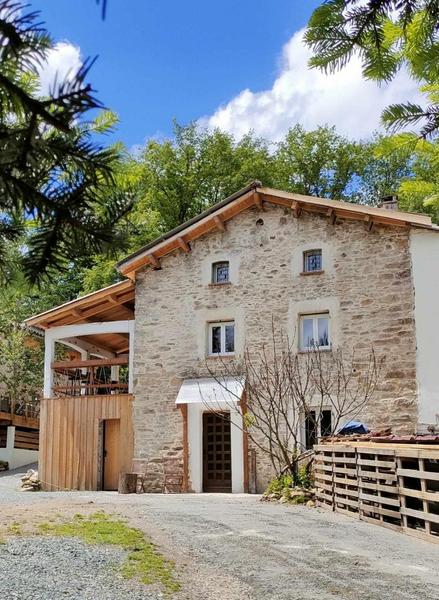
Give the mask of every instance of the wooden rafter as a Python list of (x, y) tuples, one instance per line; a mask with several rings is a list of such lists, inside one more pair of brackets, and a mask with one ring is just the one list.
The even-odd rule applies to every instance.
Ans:
[(181, 237), (180, 237), (176, 239), (179, 246), (185, 253), (189, 253), (191, 249), (187, 242)]
[(224, 222), (220, 216), (218, 215), (217, 214), (214, 218), (214, 221), (216, 228), (223, 232), (226, 230), (226, 227)]
[(148, 259), (153, 268), (157, 270), (161, 269), (160, 262), (157, 257), (153, 254), (149, 254), (148, 257)]
[(130, 319), (134, 319), (134, 312), (129, 308), (125, 306), (117, 296), (113, 295), (109, 295), (108, 298), (109, 303), (114, 306), (117, 306), (120, 311), (124, 313), (126, 317)]
[(254, 195), (254, 203), (256, 207), (259, 211), (262, 211), (263, 209), (263, 201), (261, 196), (259, 193), (255, 192)]
[(332, 224), (330, 225), (334, 225), (336, 221), (336, 216), (337, 218), (336, 212), (333, 208), (329, 208), (326, 213), (330, 223)]
[(296, 200), (293, 200), (291, 204), (291, 209), (293, 213), (294, 217), (299, 218), (302, 212), (302, 207), (301, 203)]
[(366, 215), (364, 218), (367, 224), (367, 228), (369, 232), (371, 231), (374, 225), (374, 221), (371, 215)]

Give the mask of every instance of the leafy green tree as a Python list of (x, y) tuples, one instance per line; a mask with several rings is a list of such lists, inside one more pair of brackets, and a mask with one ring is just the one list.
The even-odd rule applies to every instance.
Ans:
[(343, 68), (355, 54), (359, 55), (362, 63), (364, 77), (377, 81), (391, 81), (400, 68), (405, 65), (414, 79), (420, 82), (422, 91), (426, 93), (429, 105), (425, 107), (409, 102), (389, 106), (382, 115), (383, 122), (390, 128), (396, 129), (421, 124), (420, 134), (424, 137), (436, 134), (439, 127), (439, 3), (435, 0), (368, 0), (364, 2), (357, 0), (326, 0), (312, 15), (304, 38), (314, 53), (310, 65), (331, 72)]
[(377, 205), (383, 197), (399, 193), (401, 182), (413, 178), (413, 155), (405, 149), (395, 149), (391, 151), (383, 152), (382, 148), (386, 145), (388, 138), (381, 135), (375, 135), (370, 141), (364, 142), (360, 145), (359, 170), (360, 176), (357, 182), (357, 187), (351, 198), (354, 201), (363, 204)]
[(439, 140), (430, 140), (420, 139), (416, 135), (408, 133), (402, 133), (397, 135), (383, 138), (376, 148), (375, 152), (378, 159), (385, 158), (397, 154), (404, 154), (409, 158), (411, 166), (411, 173), (409, 177), (402, 177), (399, 183), (398, 190), (401, 208), (408, 211), (426, 213), (430, 215), (435, 223), (439, 223)]
[(23, 270), (30, 281), (40, 280), (43, 276), (68, 267), (72, 259), (98, 252), (113, 244), (113, 226), (129, 207), (125, 197), (117, 194), (108, 194), (112, 181), (112, 166), (117, 157), (116, 150), (98, 145), (95, 135), (100, 131), (99, 124), (91, 127), (83, 121), (89, 110), (102, 107), (86, 81), (91, 63), (87, 61), (77, 73), (54, 83), (50, 95), (42, 98), (38, 88), (38, 72), (46, 60), (53, 43), (47, 31), (38, 21), (38, 13), (28, 11), (25, 4), (11, 0), (2, 0), (0, 6), (0, 265), (4, 262), (3, 253), (8, 242), (19, 239), (27, 222), (33, 219), (34, 227), (22, 250)]
[(267, 143), (250, 135), (237, 142), (229, 134), (216, 130), (212, 132), (199, 129), (195, 123), (185, 127), (175, 124), (173, 138), (160, 141), (152, 140), (148, 142), (139, 160), (141, 167), (141, 199), (138, 208), (150, 207), (159, 213), (163, 231), (171, 229), (203, 211), (209, 206), (231, 194), (254, 179), (271, 180), (270, 171), (271, 159)]
[(362, 167), (361, 144), (350, 141), (337, 133), (334, 127), (320, 127), (312, 131), (307, 131), (300, 125), (296, 125), (288, 131), (284, 139), (279, 143), (274, 158), (275, 186), (281, 189), (303, 194), (338, 199), (351, 200), (354, 188)]

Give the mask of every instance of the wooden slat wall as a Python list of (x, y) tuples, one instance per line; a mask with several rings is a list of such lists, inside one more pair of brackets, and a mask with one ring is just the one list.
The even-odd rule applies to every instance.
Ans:
[(17, 428), (15, 429), (14, 448), (19, 449), (26, 449), (38, 451), (39, 447), (39, 434), (38, 430), (24, 430)]
[(0, 448), (6, 448), (7, 440), (7, 427), (0, 427)]
[(120, 419), (120, 428), (121, 434), (120, 445), (121, 471), (131, 471), (133, 451), (132, 406), (132, 395), (127, 394), (100, 396), (82, 396), (45, 399), (41, 401), (40, 420), (40, 437), (39, 474), (44, 490), (52, 491), (67, 490), (97, 490), (99, 475), (99, 426), (103, 419)]

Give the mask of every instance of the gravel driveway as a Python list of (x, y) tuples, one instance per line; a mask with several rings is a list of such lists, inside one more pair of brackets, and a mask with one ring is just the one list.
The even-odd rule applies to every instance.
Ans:
[[(140, 528), (159, 545), (162, 553), (176, 562), (182, 589), (174, 598), (190, 600), (327, 600), (437, 600), (439, 585), (439, 545), (427, 542), (323, 510), (262, 503), (255, 496), (235, 495), (119, 495), (110, 492), (42, 493), (16, 493), (0, 479), (0, 518), (5, 522), (14, 515), (18, 518), (19, 505), (23, 506), (27, 521), (32, 517), (40, 519), (49, 514), (89, 513), (100, 509), (125, 516), (132, 525)], [(75, 560), (71, 562), (70, 581), (73, 586), (83, 568)], [(38, 595), (25, 598), (53, 598), (40, 591)], [(12, 574), (15, 564), (11, 562), (6, 571)], [(17, 598), (0, 594), (2, 600)], [(114, 600), (126, 598), (115, 593)], [(77, 597), (62, 595), (70, 600)]]

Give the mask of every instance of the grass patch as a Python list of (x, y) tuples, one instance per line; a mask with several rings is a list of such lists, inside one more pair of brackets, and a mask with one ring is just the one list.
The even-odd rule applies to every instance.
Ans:
[(11, 535), (16, 535), (18, 536), (22, 534), (22, 528), (21, 524), (17, 522), (14, 522), (7, 526), (7, 533), (9, 533)]
[(162, 556), (156, 549), (152, 543), (148, 541), (140, 530), (130, 527), (121, 520), (112, 517), (102, 512), (97, 512), (88, 517), (78, 514), (70, 522), (57, 524), (45, 523), (39, 525), (40, 531), (47, 534), (68, 537), (77, 537), (89, 544), (104, 544), (117, 546), (129, 552), (127, 558), (121, 569), (122, 575), (126, 578), (137, 578), (143, 583), (148, 585), (160, 583), (168, 593), (179, 591), (180, 586), (174, 577), (173, 571), (174, 567), (173, 563)]

